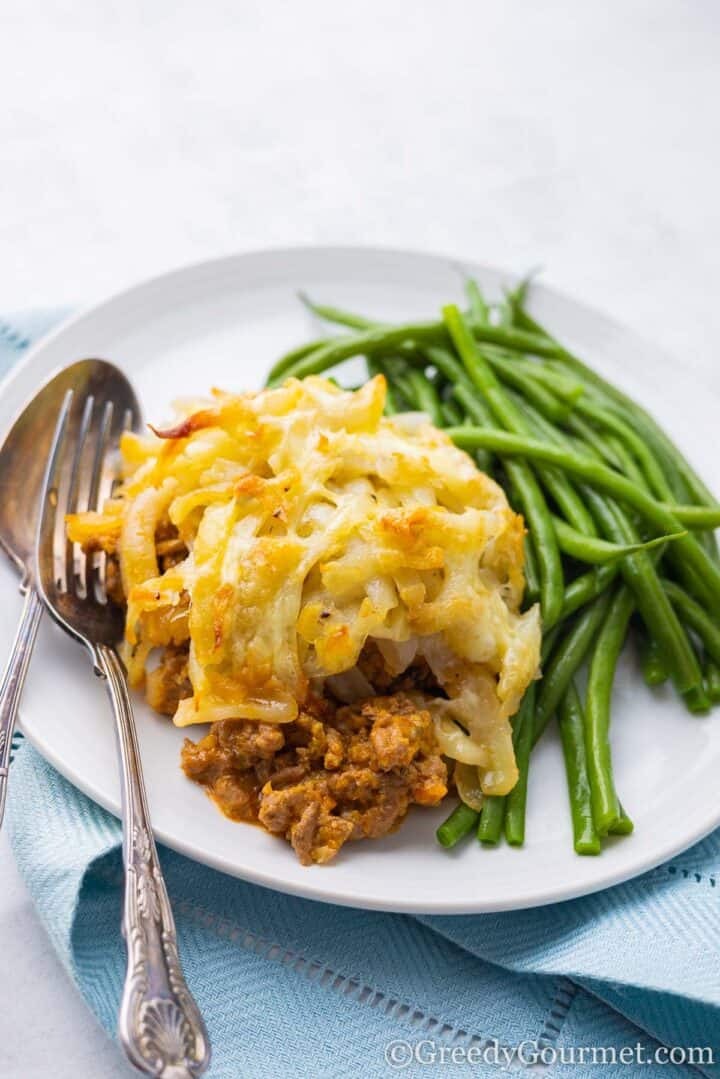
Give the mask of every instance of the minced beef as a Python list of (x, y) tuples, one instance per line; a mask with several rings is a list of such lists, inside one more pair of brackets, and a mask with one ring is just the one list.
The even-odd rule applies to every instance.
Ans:
[(326, 701), (313, 701), (292, 724), (275, 725), (248, 721), (223, 721), (213, 725), (209, 734), (196, 744), (186, 739), (182, 753), (182, 766), (187, 776), (205, 786), (222, 811), (232, 819), (259, 821), (268, 831), (288, 839), (302, 864), (329, 862), (347, 840), (381, 837), (399, 826), (411, 804), (437, 805), (447, 793), (447, 769), (436, 744), (430, 714), (399, 692), (391, 697), (376, 697), (337, 709)]

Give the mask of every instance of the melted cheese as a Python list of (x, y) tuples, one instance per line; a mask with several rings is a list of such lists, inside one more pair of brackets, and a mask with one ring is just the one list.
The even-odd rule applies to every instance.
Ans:
[[(483, 770), (485, 793), (501, 793), (512, 786), (516, 776), (509, 721), (538, 666), (540, 629), (537, 609), (519, 613), (523, 586), (523, 520), (510, 509), (503, 491), (439, 430), (417, 417), (384, 417), (385, 383), (379, 376), (355, 392), (344, 392), (325, 379), (312, 377), (258, 393), (231, 395), (216, 392), (211, 401), (186, 404), (172, 429), (149, 438), (127, 433), (123, 439), (124, 484), (102, 514), (76, 515), (67, 522), (71, 540), (118, 553), (127, 602), (125, 658), (133, 685), (142, 685), (150, 649), (189, 639), (192, 696), (179, 704), (174, 721), (181, 726), (235, 717), (285, 723), (295, 717), (312, 684), (353, 669), (368, 638), (424, 655), (451, 699), (435, 704), (437, 737), (445, 754)], [(156, 530), (170, 521), (190, 551), (183, 563), (159, 572)]]

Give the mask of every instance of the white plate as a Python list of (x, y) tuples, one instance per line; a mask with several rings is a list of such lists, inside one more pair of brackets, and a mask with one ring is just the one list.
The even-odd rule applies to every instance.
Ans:
[[(439, 848), (433, 832), (449, 808), (414, 811), (398, 833), (384, 840), (349, 845), (333, 865), (309, 868), (300, 867), (288, 845), (254, 827), (229, 822), (178, 768), (182, 733), (136, 700), (136, 712), (153, 820), (158, 838), (180, 852), (223, 871), (282, 891), (353, 906), (412, 912), (461, 913), (495, 911), (539, 905), (595, 891), (642, 872), (692, 844), (720, 823), (717, 774), (720, 757), (720, 721), (688, 715), (671, 693), (646, 690), (631, 652), (624, 658), (613, 701), (612, 739), (618, 790), (636, 826), (633, 836), (609, 842), (600, 858), (578, 857), (573, 853), (563, 764), (555, 730), (546, 735), (532, 760), (525, 848), (481, 849), (473, 838), (451, 853)], [(383, 317), (427, 316), (461, 291), (457, 268), (448, 259), (409, 252), (329, 248), (268, 251), (199, 264), (142, 284), (81, 315), (38, 344), (4, 384), (0, 402), (0, 430), (5, 428), (20, 405), (54, 368), (85, 356), (104, 356), (123, 366), (137, 388), (149, 419), (163, 420), (170, 400), (218, 385), (237, 390), (260, 386), (271, 362), (287, 349), (319, 332), (294, 295), (302, 287), (318, 298)], [(29, 739), (60, 772), (108, 810), (119, 813), (119, 787), (111, 717), (103, 688), (92, 675), (85, 653), (46, 620), (42, 626), (22, 706), (22, 726)], [(713, 439), (719, 402), (717, 386), (693, 384), (657, 348), (593, 311), (540, 287), (533, 290), (533, 307), (553, 331), (601, 371), (644, 401), (678, 440), (709, 483), (720, 490), (720, 469)], [(4, 560), (0, 566), (0, 655), (8, 649), (19, 602), (16, 579)], [(487, 291), (496, 294), (508, 275), (480, 266), (471, 267)]]

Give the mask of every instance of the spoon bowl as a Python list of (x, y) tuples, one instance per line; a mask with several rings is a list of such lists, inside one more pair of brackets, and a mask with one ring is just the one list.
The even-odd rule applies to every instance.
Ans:
[(100, 359), (84, 359), (59, 371), (45, 383), (19, 414), (0, 444), (0, 545), (23, 578), (32, 573), (39, 501), (45, 467), (50, 450), (57, 417), (68, 389), (73, 390), (80, 396), (98, 392), (107, 381), (116, 378), (120, 371), (112, 364)]

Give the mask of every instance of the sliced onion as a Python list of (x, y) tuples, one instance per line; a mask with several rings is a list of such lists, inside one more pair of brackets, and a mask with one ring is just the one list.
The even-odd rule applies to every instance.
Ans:
[(486, 748), (475, 743), (459, 726), (446, 716), (438, 715), (431, 705), (430, 710), (433, 715), (434, 721), (436, 740), (441, 751), (444, 755), (454, 760), (467, 764), (487, 768), (489, 761), (489, 756)]
[(440, 684), (447, 690), (449, 689), (445, 684), (458, 670), (459, 662), (457, 657), (444, 640), (440, 634), (436, 634), (422, 638), (421, 643), (421, 653), (427, 662), (433, 674)]
[(350, 670), (326, 678), (326, 684), (333, 694), (344, 703), (351, 704), (359, 700), (376, 695), (372, 685), (356, 666)]
[(408, 668), (415, 658), (418, 648), (418, 638), (413, 637), (405, 642), (396, 642), (388, 639), (376, 638), (375, 642), (383, 658), (388, 674), (395, 677), (401, 674)]
[(481, 811), (483, 803), (483, 796), (478, 768), (458, 761), (455, 766), (454, 775), (455, 782), (459, 796), (464, 803), (477, 812)]

